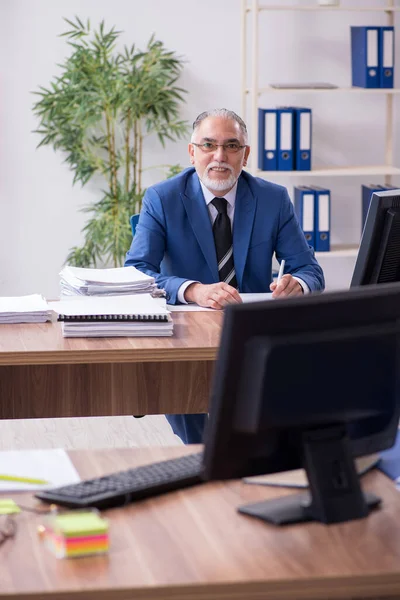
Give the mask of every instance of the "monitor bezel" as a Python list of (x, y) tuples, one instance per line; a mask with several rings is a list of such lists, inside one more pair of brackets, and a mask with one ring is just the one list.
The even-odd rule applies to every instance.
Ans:
[(370, 281), (371, 277), (368, 277), (369, 271), (374, 271), (374, 265), (373, 260), (378, 251), (380, 244), (380, 239), (384, 225), (385, 215), (388, 209), (393, 208), (393, 201), (398, 199), (400, 205), (400, 188), (390, 190), (375, 192), (372, 194), (370, 203), (357, 256), (350, 287), (355, 287), (365, 285), (376, 284), (378, 281)]
[[(236, 408), (229, 403), (224, 388), (227, 375), (226, 370), (231, 364), (227, 362), (226, 355), (237, 356), (238, 348), (238, 341), (235, 337), (235, 329), (240, 321), (243, 327), (243, 317), (257, 319), (260, 313), (271, 315), (271, 335), (286, 335), (295, 332), (317, 331), (321, 329), (320, 313), (334, 310), (343, 321), (344, 326), (353, 327), (366, 325), (375, 319), (377, 325), (392, 321), (400, 326), (400, 283), (353, 288), (343, 291), (309, 295), (302, 297), (231, 306), (225, 309), (224, 323), (211, 391), (210, 402), (210, 416), (205, 435), (204, 464), (204, 478), (209, 479), (221, 479), (219, 469), (215, 467), (219, 461), (229, 456), (235, 460), (233, 444), (232, 451), (224, 446), (224, 429), (228, 421), (228, 415)], [(399, 419), (399, 407), (397, 406), (389, 427), (371, 436), (369, 440), (356, 440), (351, 445), (352, 456), (356, 457), (388, 448), (394, 443)], [(232, 478), (256, 474), (255, 472), (235, 474), (232, 469)], [(304, 319), (301, 314), (308, 314), (307, 330), (304, 329)], [(288, 317), (297, 315), (297, 320), (293, 321)], [(360, 308), (361, 301), (361, 310), (353, 311), (353, 306)], [(259, 470), (259, 472), (275, 472)]]

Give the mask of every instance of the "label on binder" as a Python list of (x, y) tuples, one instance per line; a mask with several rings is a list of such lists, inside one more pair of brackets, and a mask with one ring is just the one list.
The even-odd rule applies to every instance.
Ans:
[(280, 116), (280, 146), (281, 150), (290, 150), (292, 147), (292, 113), (285, 112), (287, 113), (282, 112)]
[(319, 232), (326, 232), (330, 230), (329, 221), (329, 204), (330, 200), (328, 194), (320, 194), (319, 197), (318, 225)]
[(378, 67), (378, 29), (367, 29), (367, 67)]
[(305, 150), (309, 151), (311, 147), (311, 141), (310, 137), (311, 131), (311, 113), (307, 112), (302, 112), (300, 115), (300, 150)]
[[(312, 232), (314, 229), (314, 194), (303, 194), (303, 216), (302, 227), (304, 232)], [(305, 238), (307, 239), (307, 234)]]
[(394, 32), (390, 30), (383, 30), (383, 68), (393, 68), (393, 47), (394, 41), (393, 36)]
[[(265, 115), (265, 135), (264, 146), (267, 152), (272, 151), (276, 151), (277, 141), (276, 118), (276, 113), (267, 112)], [(273, 159), (274, 155), (270, 156), (266, 156)]]

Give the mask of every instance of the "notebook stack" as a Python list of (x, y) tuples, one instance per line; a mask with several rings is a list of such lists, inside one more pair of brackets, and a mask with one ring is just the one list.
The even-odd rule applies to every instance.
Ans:
[(173, 332), (173, 323), (169, 312), (166, 308), (165, 300), (153, 298), (150, 294), (141, 294), (99, 297), (72, 297), (56, 302), (49, 302), (50, 307), (58, 314), (58, 321), (62, 321), (62, 332), (64, 337), (79, 337), (162, 336), (170, 336)]
[(65, 266), (60, 273), (61, 297), (76, 296), (103, 296), (121, 294), (131, 294), (149, 293), (155, 296), (160, 296), (164, 293), (157, 288), (154, 277), (149, 276), (139, 271), (134, 267), (127, 267), (104, 269), (81, 268), (69, 266)]
[(45, 299), (39, 294), (30, 295), (15, 297), (0, 297), (0, 323), (6, 323), (10, 324), (15, 323), (42, 323), (51, 320), (51, 311)]

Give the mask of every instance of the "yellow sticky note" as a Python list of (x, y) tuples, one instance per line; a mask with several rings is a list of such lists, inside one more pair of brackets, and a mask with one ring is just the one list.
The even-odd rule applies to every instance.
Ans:
[(66, 537), (72, 537), (90, 535), (98, 535), (105, 534), (108, 530), (108, 521), (104, 519), (98, 514), (92, 511), (69, 512), (58, 514), (53, 518), (53, 528)]
[(21, 511), (17, 504), (11, 499), (0, 499), (0, 514), (9, 514), (18, 513)]

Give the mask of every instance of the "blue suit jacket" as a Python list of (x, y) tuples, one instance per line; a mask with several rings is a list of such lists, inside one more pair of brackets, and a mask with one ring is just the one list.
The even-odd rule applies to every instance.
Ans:
[[(178, 302), (177, 293), (180, 286), (188, 279), (207, 284), (219, 282), (216, 254), (211, 222), (198, 177), (193, 167), (146, 190), (139, 220), (131, 247), (126, 256), (125, 266), (132, 265), (139, 270), (155, 277), (158, 286), (166, 290), (168, 303), (174, 304)], [(238, 181), (233, 228), (233, 253), (239, 292), (268, 292), (271, 281), (271, 262), (274, 251), (279, 261), (285, 259), (285, 272), (299, 277), (304, 280), (312, 291), (324, 289), (323, 273), (305, 239), (296, 217), (286, 188), (254, 177), (243, 171)]]

